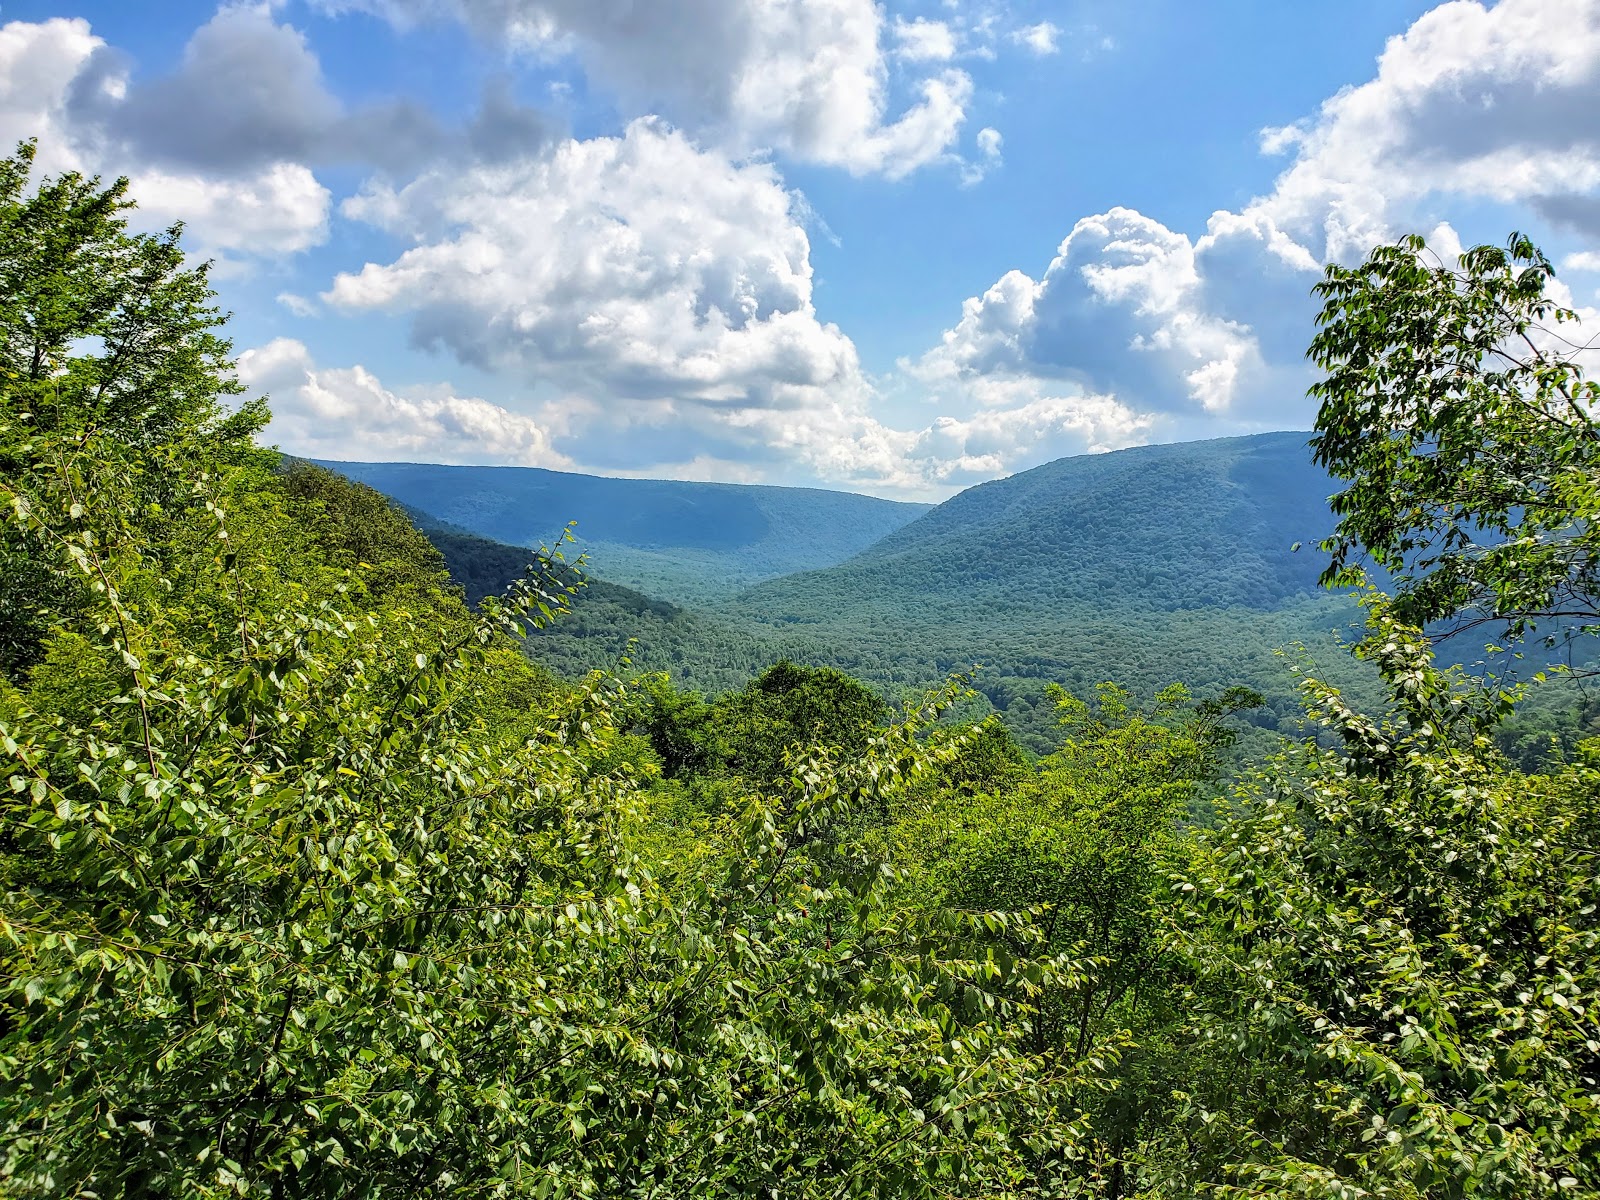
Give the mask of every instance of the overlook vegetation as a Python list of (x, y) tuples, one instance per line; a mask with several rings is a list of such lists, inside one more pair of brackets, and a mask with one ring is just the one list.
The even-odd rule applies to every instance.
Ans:
[[(429, 520), (428, 536), (371, 488), (260, 447), (266, 404), (237, 397), (205, 267), (186, 262), (178, 238), (129, 233), (127, 186), (71, 175), (35, 181), (29, 145), (0, 165), (0, 1189), (4, 1197), (1048, 1197), (1591, 1198), (1600, 1197), (1600, 745), (1574, 721), (1532, 770), (1497, 748), (1523, 694), (1439, 665), (1419, 622), (1478, 619), (1510, 632), (1560, 614), (1571, 645), (1591, 636), (1598, 389), (1538, 339), (1550, 266), (1522, 240), (1438, 265), (1419, 242), (1381, 249), (1360, 269), (1329, 268), (1314, 355), (1326, 374), (1317, 453), (1335, 476), (1337, 525), (1293, 532), (1264, 504), (1270, 441), (1160, 450), (1193, 497), (1230, 496), (1217, 522), (1262, 538), (1247, 572), (1217, 555), (1207, 579), (1227, 608), (1192, 607), (1155, 571), (1127, 612), (1087, 621), (1091, 588), (1123, 577), (1109, 565), (1072, 574), (1081, 532), (1096, 511), (1139, 553), (1167, 545), (1172, 529), (1143, 530), (1130, 454), (1092, 462), (1044, 516), (1008, 481), (968, 493), (997, 537), (1020, 523), (1047, 548), (1021, 574), (1087, 643), (1131, 655), (1121, 683), (1045, 687), (1055, 666), (1091, 661), (1008, 634), (1035, 672), (1052, 740), (1032, 755), (954, 679), (902, 706), (841, 669), (775, 657), (707, 693), (662, 673), (574, 672), (550, 650), (595, 592), (610, 614), (692, 637), (723, 626), (768, 647), (732, 604), (705, 619), (617, 587), (585, 586), (555, 545), (516, 570), (505, 549)], [(1223, 668), (1250, 662), (1224, 639), (1199, 660), (1159, 640), (1184, 628), (1188, 644), (1338, 603), (1300, 590), (1325, 559), (1280, 545), (1287, 535), (1327, 538), (1338, 580), (1359, 552), (1387, 567), (1398, 597), (1362, 591), (1360, 663), (1374, 706), (1310, 673), (1297, 693), (1307, 731), (1257, 752), (1263, 696)], [(1005, 613), (979, 533), (945, 528), (937, 510), (850, 564), (770, 586), (796, 616), (859, 597), (859, 629), (900, 618), (890, 572), (932, 593), (912, 632), (967, 603)], [(1452, 427), (1412, 445), (1392, 434), (1444, 410)], [(1201, 660), (1213, 677), (1172, 682)]]

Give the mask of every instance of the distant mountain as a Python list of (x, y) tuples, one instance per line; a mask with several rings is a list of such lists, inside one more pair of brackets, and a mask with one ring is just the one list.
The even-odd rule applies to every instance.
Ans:
[(1108, 679), (1148, 692), (1175, 680), (1204, 692), (1243, 682), (1267, 693), (1269, 705), (1253, 718), (1268, 732), (1292, 730), (1300, 712), (1291, 671), (1278, 649), (1300, 643), (1326, 672), (1347, 685), (1370, 688), (1369, 672), (1349, 660), (1336, 644), (1361, 618), (1351, 598), (1322, 592), (1315, 583), (1326, 559), (1315, 546), (1334, 526), (1327, 500), (1337, 485), (1312, 464), (1304, 433), (1276, 433), (1068, 458), (968, 489), (837, 566), (759, 583), (712, 609), (722, 620), (751, 631), (809, 640), (819, 660), (871, 679), (910, 686), (974, 664), (984, 664), (973, 684), (1031, 747), (1041, 750), (1060, 737), (1044, 685), (1057, 681), (1081, 696)]
[[(542, 510), (532, 501), (518, 509), (516, 487), (550, 483), (542, 503), (573, 502), (563, 480), (583, 480), (614, 506), (591, 504), (586, 519), (635, 544), (597, 542), (591, 569), (600, 577), (569, 618), (530, 645), (531, 655), (567, 673), (614, 664), (636, 636), (635, 667), (668, 670), (681, 684), (711, 691), (736, 686), (779, 657), (840, 667), (899, 696), (981, 663), (972, 685), (1031, 749), (1044, 750), (1060, 741), (1049, 682), (1086, 696), (1102, 681), (1117, 681), (1145, 694), (1176, 680), (1202, 693), (1244, 682), (1268, 696), (1250, 737), (1261, 751), (1272, 734), (1296, 731), (1301, 711), (1291, 661), (1307, 656), (1321, 674), (1376, 702), (1371, 671), (1342, 652), (1337, 638), (1356, 635), (1362, 616), (1350, 596), (1325, 593), (1315, 584), (1325, 559), (1316, 544), (1334, 525), (1327, 501), (1338, 485), (1312, 464), (1304, 433), (1283, 433), (1134, 449), (1061, 460), (968, 490), (928, 511), (837, 493), (674, 483), (654, 490), (629, 481), (500, 469), (346, 465), (337, 467), (431, 515), (422, 520), (471, 594), (498, 589), (520, 569), (523, 550), (483, 542), (456, 529), (476, 514), (480, 527)], [(829, 558), (835, 565), (765, 579), (731, 595), (732, 585), (788, 560)], [(846, 530), (851, 513), (891, 525), (868, 545), (861, 525)], [(1469, 663), (1482, 656), (1465, 638), (1446, 652)], [(643, 510), (624, 511), (624, 496), (649, 498)], [(669, 510), (695, 515), (661, 527)], [(696, 590), (697, 572), (722, 573)], [(669, 586), (652, 586), (647, 567)], [(484, 480), (499, 490), (473, 491)]]
[(608, 478), (531, 468), (323, 462), (327, 466), (439, 521), (501, 543), (528, 547), (555, 540), (567, 522), (577, 520), (577, 534), (596, 575), (672, 600), (695, 601), (727, 596), (756, 581), (839, 563), (928, 511), (930, 507), (819, 489)]
[(1338, 486), (1310, 461), (1306, 433), (1270, 434), (1150, 447), (1061, 459), (1013, 476), (971, 487), (837, 566), (755, 585), (740, 595), (737, 607), (764, 620), (805, 621), (839, 612), (841, 604), (857, 610), (938, 601), (1002, 612), (1039, 612), (1079, 605), (1133, 614), (1236, 607), (1269, 611), (1296, 597), (1314, 594), (1324, 561), (1315, 544), (1334, 527), (1327, 500)]

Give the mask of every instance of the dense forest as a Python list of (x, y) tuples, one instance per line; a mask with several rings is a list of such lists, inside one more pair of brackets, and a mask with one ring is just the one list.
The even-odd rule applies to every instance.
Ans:
[[(1582, 662), (1600, 616), (1599, 390), (1542, 331), (1570, 318), (1546, 298), (1550, 264), (1522, 238), (1441, 263), (1415, 238), (1326, 273), (1311, 354), (1322, 374), (1313, 455), (1341, 489), (1311, 571), (1361, 600), (1354, 655), (1370, 697), (1304, 672), (1295, 735), (1265, 738), (1261, 694), (1234, 678), (1181, 679), (1189, 660), (1162, 644), (1180, 619), (1195, 639), (1227, 636), (1225, 620), (1151, 598), (1118, 682), (1035, 674), (1052, 741), (1031, 748), (990, 717), (962, 674), (911, 700), (781, 653), (700, 690), (660, 671), (587, 671), (549, 651), (593, 599), (613, 622), (714, 637), (719, 623), (619, 586), (587, 585), (557, 546), (532, 557), (402, 510), (368, 487), (259, 445), (266, 403), (241, 396), (207, 277), (178, 239), (129, 232), (127, 185), (70, 175), (36, 180), (29, 146), (0, 163), (0, 757), (0, 1196), (575, 1197), (1600, 1197), (1600, 752), (1558, 671), (1509, 687), (1440, 664), (1425, 630), (1564, 641)], [(983, 609), (983, 562), (954, 541), (930, 567)], [(1506, 754), (1503, 730), (1549, 718), (1558, 743), (1526, 761)], [(1259, 603), (1243, 574), (1234, 607)]]
[[(924, 513), (874, 509), (869, 498), (797, 489), (615, 480), (522, 468), (440, 468), (403, 464), (339, 464), (341, 472), (397, 498), (439, 548), (470, 599), (503, 589), (519, 576), (537, 532), (557, 531), (572, 517), (590, 588), (571, 617), (539, 633), (535, 658), (564, 676), (620, 667), (668, 672), (679, 686), (713, 695), (740, 686), (779, 658), (845, 670), (900, 704), (943, 682), (953, 672), (969, 673), (974, 695), (961, 711), (968, 718), (995, 713), (1030, 753), (1048, 754), (1059, 739), (1051, 685), (1086, 693), (1110, 677), (1148, 697), (1176, 677), (1200, 691), (1248, 684), (1264, 701), (1244, 719), (1233, 763), (1259, 757), (1304, 728), (1296, 672), (1312, 669), (1369, 707), (1383, 702), (1377, 674), (1343, 649), (1361, 636), (1362, 614), (1353, 589), (1318, 586), (1327, 558), (1316, 549), (1336, 525), (1328, 500), (1338, 484), (1312, 460), (1307, 434), (1276, 433), (1078, 456), (973, 487)], [(1510, 684), (1589, 650), (1586, 644), (1524, 637), (1515, 651), (1486, 653), (1484, 636), (1447, 637), (1435, 648), (1441, 661)], [(1501, 738), (1525, 765), (1536, 765), (1554, 733), (1570, 752), (1586, 698), (1569, 689), (1546, 691)], [(656, 564), (639, 593), (619, 586), (610, 569), (646, 559)], [(625, 517), (627, 497), (649, 482), (650, 519)], [(1371, 581), (1388, 587), (1387, 573), (1370, 563)], [(518, 547), (493, 539), (523, 537)]]
[[(566, 619), (536, 633), (528, 653), (564, 677), (617, 668), (669, 673), (678, 686), (712, 695), (738, 688), (777, 659), (846, 670), (898, 704), (960, 672), (967, 673), (972, 694), (959, 709), (965, 720), (997, 713), (1020, 744), (1034, 755), (1048, 754), (1060, 738), (1052, 685), (1087, 694), (1108, 677), (1148, 697), (1177, 677), (1199, 691), (1247, 684), (1264, 700), (1242, 718), (1230, 765), (1251, 761), (1305, 728), (1296, 674), (1312, 669), (1367, 706), (1383, 702), (1377, 673), (1343, 649), (1361, 636), (1362, 614), (1354, 589), (1320, 589), (1317, 545), (1335, 526), (1327, 498), (1335, 483), (1311, 461), (1306, 434), (1271, 434), (1071, 458), (970, 489), (830, 568), (785, 574), (721, 599), (681, 605), (652, 598), (588, 574), (584, 599)], [(530, 552), (474, 535), (418, 509), (407, 509), (473, 603), (519, 578)], [(1568, 754), (1593, 713), (1591, 698), (1571, 687), (1541, 690), (1495, 736), (1527, 767), (1543, 761), (1553, 735)], [(1441, 660), (1508, 685), (1587, 650), (1584, 641), (1547, 647), (1539, 637), (1487, 654), (1483, 638), (1463, 633), (1437, 647)], [(524, 518), (557, 524), (535, 507)], [(826, 511), (813, 513), (821, 528), (833, 528)]]

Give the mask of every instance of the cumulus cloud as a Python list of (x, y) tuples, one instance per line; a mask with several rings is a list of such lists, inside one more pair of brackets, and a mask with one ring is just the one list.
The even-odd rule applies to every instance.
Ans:
[[(294, 452), (318, 456), (508, 462), (722, 478), (782, 478), (922, 496), (1050, 456), (1142, 438), (1144, 420), (1116, 402), (1072, 388), (992, 387), (975, 414), (967, 397), (937, 420), (887, 424), (874, 415), (881, 398), (848, 337), (815, 312), (808, 228), (826, 228), (771, 164), (705, 145), (658, 119), (640, 119), (615, 138), (555, 139), (539, 115), (519, 106), (505, 81), (490, 88), (477, 118), (461, 130), (464, 153), (438, 149), (438, 128), (397, 108), (350, 111), (330, 93), (310, 45), (264, 5), (229, 5), (201, 28), (171, 73), (143, 80), (82, 21), (5, 26), (0, 39), (0, 121), (44, 132), (61, 166), (133, 173), (143, 213), (157, 220), (185, 218), (202, 249), (264, 256), (302, 250), (326, 235), (330, 197), (311, 169), (332, 160), (384, 165), (361, 138), (392, 142), (393, 165), (433, 154), (420, 173), (375, 176), (343, 206), (345, 215), (391, 233), (411, 248), (337, 277), (319, 300), (284, 291), (277, 302), (293, 314), (389, 312), (408, 319), (414, 342), (518, 381), (516, 399), (494, 403), (445, 386), (390, 388), (363, 365), (317, 365), (304, 344), (284, 338), (244, 353), (238, 370), (249, 388), (272, 392), (276, 416), (269, 435)], [(836, 162), (895, 175), (949, 151), (971, 84), (960, 71), (922, 78), (923, 102), (888, 122), (872, 89), (866, 110), (834, 111), (831, 93), (809, 117), (795, 109), (788, 138), (843, 139)], [(999, 163), (1002, 137), (989, 127), (975, 135), (977, 168)], [(883, 85), (882, 17), (868, 4), (875, 89)], [(917, 29), (920, 62), (946, 57), (936, 29)], [(841, 76), (861, 100), (861, 77), (842, 59)], [(787, 15), (799, 37), (816, 8)], [(798, 80), (800, 101), (819, 77)], [(781, 78), (750, 85), (782, 91)]]
[(1299, 125), (1265, 131), (1262, 147), (1270, 152), (1294, 152), (1294, 160), (1272, 190), (1249, 208), (1303, 239), (1319, 257), (1345, 259), (1392, 235), (1394, 218), (1415, 219), (1417, 201), (1436, 194), (1457, 195), (1504, 204), (1528, 204), (1553, 220), (1600, 233), (1600, 126), (1592, 119), (1600, 100), (1600, 3), (1595, 0), (1503, 0), (1491, 7), (1471, 0), (1452, 0), (1423, 15), (1405, 33), (1390, 40), (1370, 81), (1329, 98), (1314, 117)]
[(919, 430), (894, 429), (871, 415), (877, 396), (848, 337), (815, 313), (805, 214), (769, 164), (736, 163), (657, 121), (641, 120), (619, 137), (567, 142), (546, 159), (426, 176), (401, 189), (374, 185), (346, 205), (346, 213), (416, 242), (398, 258), (339, 276), (322, 299), (337, 309), (406, 314), (416, 343), (556, 393), (536, 414), (557, 448), (575, 461), (609, 471), (665, 470), (681, 463), (755, 462), (771, 473), (917, 494), (977, 470), (1037, 462), (1042, 447), (1124, 444), (1142, 428), (1134, 414), (1074, 390), (1011, 396), (1005, 411)]
[(161, 225), (180, 219), (190, 227), (190, 243), (205, 254), (278, 255), (306, 250), (326, 239), (332, 194), (313, 174), (318, 166), (348, 164), (406, 173), (426, 163), (492, 161), (537, 153), (552, 141), (556, 127), (542, 112), (519, 104), (503, 79), (490, 84), (476, 113), (458, 129), (445, 128), (426, 109), (405, 100), (349, 109), (328, 90), (317, 56), (301, 32), (277, 20), (269, 3), (226, 3), (190, 37), (179, 64), (168, 74), (136, 79), (130, 59), (100, 39), (80, 18), (0, 26), (0, 138), (39, 137), (42, 168), (130, 175), (144, 222)]
[[(76, 78), (103, 44), (85, 20), (57, 18), (38, 23), (11, 22), (0, 26), (0, 137), (7, 146), (30, 136), (39, 138), (39, 165), (48, 172), (76, 169), (83, 164), (66, 127), (66, 104)], [(115, 90), (119, 81), (107, 80), (100, 85)]]
[(654, 111), (701, 135), (717, 139), (738, 155), (771, 148), (814, 163), (897, 178), (946, 157), (966, 117), (973, 82), (965, 72), (947, 67), (908, 82), (912, 101), (895, 111), (891, 105), (890, 41), (908, 63), (939, 63), (955, 55), (954, 36), (947, 24), (921, 19), (888, 28), (884, 12), (873, 0), (782, 0), (754, 5), (743, 0), (661, 0), (645, 5), (632, 0), (321, 0), (327, 10), (367, 9), (402, 24), (450, 18), (463, 21), (484, 35), (541, 56), (576, 56), (588, 74), (621, 97), (635, 111)]
[(1056, 388), (1053, 395), (1039, 381), (1031, 379), (985, 379), (974, 391), (986, 406), (964, 419), (942, 415), (917, 435), (908, 456), (925, 479), (963, 486), (1015, 471), (1021, 465), (1032, 465), (1070, 454), (1096, 453), (1142, 443), (1148, 438), (1155, 424), (1153, 415), (1139, 413), (1112, 397)]
[(11, 143), (35, 135), (40, 141), (39, 164), (46, 173), (67, 170), (129, 175), (140, 204), (140, 220), (157, 226), (181, 219), (190, 225), (192, 243), (205, 252), (281, 253), (302, 250), (320, 241), (325, 234), (331, 195), (301, 163), (266, 161), (226, 174), (170, 167), (129, 151), (95, 121), (84, 119), (84, 111), (107, 112), (126, 102), (131, 91), (126, 68), (84, 20), (58, 18), (39, 23), (12, 22), (0, 28), (0, 141)]
[(224, 174), (272, 163), (305, 160), (308, 151), (341, 116), (341, 106), (325, 87), (318, 60), (299, 31), (276, 23), (266, 5), (225, 6), (192, 35), (174, 72), (147, 82), (127, 83), (112, 91), (93, 85), (94, 77), (125, 77), (130, 69), (124, 57), (105, 47), (73, 97), (73, 117), (81, 122), (100, 125), (107, 136), (129, 143), (147, 160), (169, 167), (202, 167)]
[(552, 449), (547, 431), (532, 419), (481, 399), (460, 396), (444, 386), (413, 389), (401, 394), (387, 388), (364, 367), (318, 369), (304, 344), (282, 337), (239, 356), (238, 376), (249, 391), (270, 394), (274, 417), (265, 437), (286, 451), (306, 457), (375, 461), (408, 460), (447, 463), (488, 463), (562, 468), (571, 462)]
[[(232, 174), (278, 163), (354, 163), (399, 173), (469, 148), (480, 157), (499, 158), (538, 151), (554, 134), (552, 123), (540, 112), (517, 103), (503, 79), (492, 84), (480, 109), (462, 131), (447, 130), (426, 108), (404, 99), (349, 109), (327, 89), (319, 59), (301, 31), (277, 20), (269, 3), (225, 3), (188, 41), (181, 61), (171, 74), (112, 90), (80, 84), (74, 91), (72, 114), (77, 123), (94, 125), (106, 137), (120, 142), (140, 159), (171, 168), (199, 168), (213, 174)], [(117, 55), (102, 50), (89, 73), (111, 76), (126, 71)]]
[(787, 190), (770, 164), (738, 164), (656, 121), (640, 120), (619, 137), (566, 142), (547, 158), (425, 175), (401, 189), (375, 183), (344, 206), (347, 214), (417, 241), (395, 261), (340, 275), (323, 298), (345, 311), (377, 310), (409, 314), (416, 343), (449, 351), (462, 361), (578, 390), (609, 393), (621, 404), (673, 403), (795, 408), (811, 391), (859, 387), (855, 347), (840, 330), (819, 320), (813, 306), (809, 241)]
[(1027, 383), (992, 386), (986, 392), (987, 407), (966, 418), (940, 416), (919, 430), (887, 426), (853, 400), (822, 397), (806, 408), (782, 410), (728, 408), (655, 411), (641, 421), (575, 393), (539, 403), (532, 413), (521, 412), (435, 384), (395, 390), (363, 366), (319, 367), (304, 343), (283, 337), (241, 354), (237, 373), (249, 391), (269, 394), (274, 416), (265, 436), (288, 452), (315, 458), (505, 464), (732, 482), (821, 481), (912, 498), (942, 498), (954, 488), (1066, 454), (1117, 448), (1143, 441), (1151, 422), (1108, 397), (1069, 391), (1047, 394)]
[(940, 344), (904, 367), (925, 382), (969, 385), (995, 377), (1069, 381), (1088, 392), (1102, 391), (1132, 400), (1146, 410), (1228, 412), (1259, 361), (1259, 348), (1247, 327), (1209, 312), (1194, 245), (1186, 236), (1132, 210), (1120, 208), (1078, 221), (1039, 280), (1012, 270), (981, 296), (966, 300), (960, 321), (943, 335)]
[(957, 48), (955, 34), (947, 23), (918, 17), (908, 21), (896, 16), (893, 27), (897, 56), (909, 62), (948, 61), (956, 56)]
[[(680, 445), (709, 449), (710, 455), (695, 460), (703, 472), (709, 463), (740, 464), (737, 474), (730, 465), (717, 477), (729, 480), (757, 478), (770, 482), (821, 480), (830, 484), (912, 499), (943, 499), (956, 488), (1026, 468), (1057, 457), (1120, 448), (1146, 441), (1154, 420), (1107, 396), (1087, 395), (1069, 385), (1051, 391), (1030, 380), (990, 381), (979, 387), (990, 405), (964, 416), (939, 415), (921, 427), (903, 428), (883, 422), (860, 404), (823, 400), (808, 408), (784, 411), (740, 409), (695, 414), (695, 427)], [(659, 442), (651, 474), (679, 474), (678, 458), (661, 458)], [(627, 472), (629, 465), (609, 458), (604, 465), (609, 473)]]
[[(963, 305), (960, 318), (929, 351), (902, 368), (931, 387), (975, 389), (995, 381), (1074, 382), (1087, 393), (1109, 395), (1139, 411), (1159, 411), (1165, 430), (1188, 433), (1308, 425), (1314, 410), (1303, 394), (1310, 377), (1303, 356), (1316, 306), (1309, 293), (1326, 259), (1353, 260), (1402, 231), (1434, 228), (1429, 239), (1446, 258), (1459, 251), (1459, 237), (1435, 210), (1462, 199), (1534, 214), (1581, 238), (1600, 243), (1600, 80), (1600, 0), (1503, 0), (1493, 7), (1470, 0), (1452, 0), (1427, 13), (1387, 45), (1371, 81), (1339, 92), (1302, 124), (1264, 131), (1262, 151), (1293, 156), (1271, 190), (1235, 212), (1220, 211), (1193, 237), (1127, 208), (1080, 219), (1039, 279), (1015, 270)], [(1600, 257), (1586, 249), (1563, 259), (1563, 270), (1593, 270)]]

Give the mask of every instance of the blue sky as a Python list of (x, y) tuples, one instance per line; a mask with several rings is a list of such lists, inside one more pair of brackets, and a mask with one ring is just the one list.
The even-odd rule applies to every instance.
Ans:
[(290, 0), (241, 3), (11, 0), (0, 5), (0, 138), (38, 137), (44, 167), (130, 175), (146, 224), (183, 219), (192, 251), (213, 258), (246, 385), (273, 398), (272, 438), (289, 451), (327, 458), (528, 464), (601, 473), (810, 484), (929, 499), (1066, 454), (1151, 442), (1310, 426), (1305, 360), (1318, 268), (1415, 229), (1445, 253), (1522, 228), (1541, 240), (1580, 310), (1596, 302), (1600, 257), (1600, 1), (1188, 0), (1058, 3), (1021, 0)]

